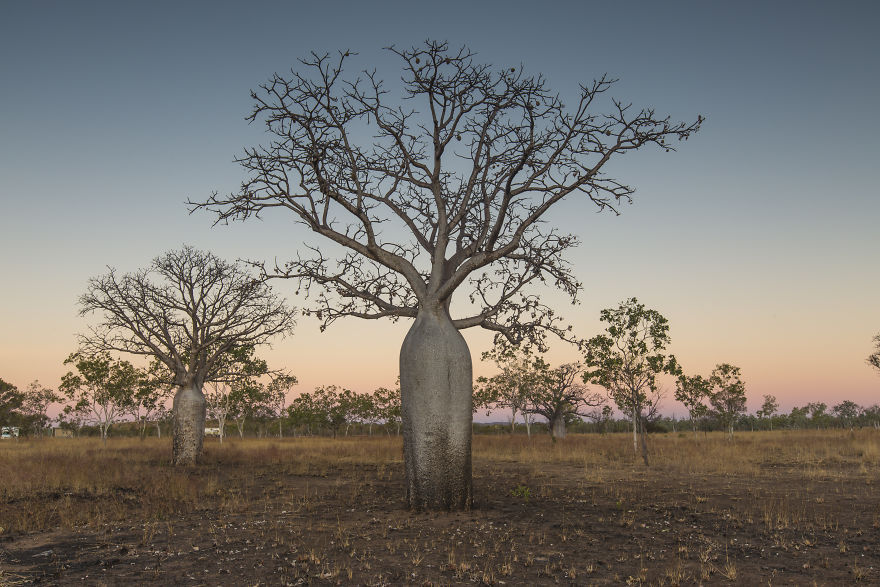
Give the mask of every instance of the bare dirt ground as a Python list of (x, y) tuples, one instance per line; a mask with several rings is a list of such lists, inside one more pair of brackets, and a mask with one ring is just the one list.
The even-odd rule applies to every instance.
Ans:
[[(836, 585), (880, 583), (880, 477), (878, 433), (870, 432), (779, 436), (743, 434), (732, 446), (719, 438), (668, 437), (652, 441), (656, 464), (647, 469), (628, 453), (625, 436), (575, 436), (554, 445), (545, 438), (475, 438), (474, 472), (475, 508), (469, 512), (411, 513), (404, 508), (399, 439), (292, 440), (209, 444), (204, 464), (182, 472), (167, 465), (160, 440), (141, 449), (130, 443), (102, 467), (129, 466), (139, 472), (132, 478), (114, 474), (105, 486), (32, 481), (29, 493), (0, 492), (0, 585), (37, 584), (134, 585), (436, 585), (455, 584), (522, 585), (715, 584)], [(93, 461), (105, 458), (115, 447), (91, 448)], [(0, 466), (14, 464), (16, 454), (0, 449)]]

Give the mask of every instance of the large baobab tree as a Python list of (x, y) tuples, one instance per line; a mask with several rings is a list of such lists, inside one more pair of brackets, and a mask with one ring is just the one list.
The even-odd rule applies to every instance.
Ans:
[[(342, 317), (415, 319), (400, 349), (400, 365), (407, 500), (411, 508), (467, 508), (471, 502), (472, 369), (469, 348), (458, 330), (481, 326), (514, 341), (539, 338), (548, 331), (564, 332), (557, 318), (530, 287), (550, 282), (574, 298), (579, 286), (563, 256), (578, 240), (543, 223), (552, 207), (566, 199), (584, 199), (601, 209), (616, 211), (619, 203), (629, 201), (634, 189), (602, 173), (609, 160), (651, 144), (670, 151), (672, 142), (690, 137), (703, 120), (683, 124), (616, 100), (605, 99), (615, 80), (604, 77), (584, 85), (565, 105), (540, 76), (527, 75), (520, 67), (495, 68), (478, 62), (468, 48), (452, 49), (444, 42), (430, 42), (410, 49), (389, 48), (404, 70), (398, 88), (386, 86), (373, 69), (350, 77), (343, 70), (355, 56), (347, 50), (335, 55), (313, 53), (288, 75), (276, 75), (252, 94), (256, 106), (248, 119), (265, 123), (269, 138), (263, 146), (247, 148), (238, 160), (248, 174), (239, 191), (191, 205), (215, 212), (219, 222), (258, 216), (273, 208), (282, 208), (324, 240), (290, 262), (267, 269), (270, 274), (298, 280), (300, 288), (314, 297), (310, 310), (325, 326)], [(450, 303), (459, 288), (468, 292), (456, 305)], [(607, 113), (596, 112), (600, 101), (607, 103)]]
[(201, 453), (204, 431), (206, 404), (202, 389), (205, 382), (226, 380), (230, 366), (236, 364), (228, 358), (235, 349), (266, 343), (272, 336), (288, 334), (294, 326), (293, 312), (275, 295), (264, 281), (255, 278), (239, 264), (227, 262), (210, 253), (186, 247), (155, 258), (148, 268), (120, 276), (112, 268), (107, 274), (89, 280), (86, 293), (80, 298), (81, 314), (98, 313), (99, 321), (81, 339), (82, 348), (94, 352), (119, 352), (155, 358), (167, 369), (169, 380), (177, 389), (173, 401), (173, 463), (180, 465), (195, 464)]

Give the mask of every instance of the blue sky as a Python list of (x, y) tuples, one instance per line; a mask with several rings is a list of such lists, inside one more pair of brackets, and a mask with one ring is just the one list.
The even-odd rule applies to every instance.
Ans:
[[(616, 177), (637, 188), (635, 203), (615, 218), (572, 201), (559, 209), (553, 218), (584, 242), (571, 258), (585, 289), (574, 309), (552, 291), (546, 294), (584, 337), (597, 333), (599, 311), (633, 295), (670, 318), (673, 349), (688, 372), (708, 373), (717, 362), (732, 362), (742, 368), (753, 410), (764, 393), (777, 394), (783, 406), (848, 398), (863, 404), (880, 402), (880, 380), (864, 362), (880, 324), (878, 257), (880, 208), (877, 185), (880, 85), (876, 2), (641, 2), (613, 3), (455, 2), (189, 3), (6, 2), (0, 10), (0, 264), (0, 376), (22, 387), (34, 378), (55, 387), (83, 324), (75, 303), (87, 280), (111, 265), (124, 272), (137, 269), (162, 252), (187, 243), (231, 258), (286, 259), (310, 236), (284, 215), (213, 229), (208, 214), (188, 214), (184, 201), (235, 190), (242, 176), (232, 158), (263, 139), (262, 129), (243, 120), (250, 110), (249, 90), (311, 51), (356, 50), (360, 66), (378, 68), (390, 84), (400, 74), (385, 45), (410, 46), (430, 37), (470, 46), (484, 62), (542, 73), (564, 97), (603, 72), (619, 79), (614, 95), (683, 120), (706, 115), (704, 129), (675, 153), (645, 152), (622, 158), (612, 167)], [(268, 351), (270, 360), (299, 374), (303, 389), (330, 382), (362, 390), (394, 383), (398, 349), (407, 325), (349, 321), (320, 334), (315, 323), (303, 318), (295, 336)], [(487, 334), (466, 333), (476, 357), (489, 344)], [(561, 346), (552, 358), (572, 361), (577, 355)], [(278, 283), (280, 291), (293, 295), (290, 284)]]

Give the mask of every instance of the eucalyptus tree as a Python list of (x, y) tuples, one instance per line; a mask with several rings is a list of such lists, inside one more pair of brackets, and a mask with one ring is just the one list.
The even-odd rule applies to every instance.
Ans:
[(134, 405), (136, 392), (147, 378), (146, 372), (136, 368), (129, 361), (114, 359), (105, 353), (89, 354), (75, 351), (63, 363), (73, 365), (77, 372), (70, 371), (63, 376), (58, 390), (70, 401), (71, 410), (66, 415), (71, 416), (77, 412), (83, 415), (83, 420), (93, 422), (100, 430), (102, 440), (105, 445), (110, 427), (129, 412)]
[(266, 387), (266, 392), (265, 405), (267, 413), (278, 421), (278, 434), (279, 438), (283, 438), (283, 421), (286, 414), (286, 406), (287, 396), (291, 389), (298, 384), (298, 380), (295, 375), (285, 372), (278, 372), (273, 374), (271, 380)]
[(228, 354), (235, 349), (267, 343), (273, 336), (289, 334), (294, 326), (294, 314), (263, 280), (256, 278), (239, 264), (226, 262), (212, 253), (185, 247), (155, 258), (147, 268), (120, 276), (112, 267), (107, 274), (89, 280), (86, 293), (80, 298), (81, 314), (98, 314), (98, 320), (80, 340), (82, 348), (91, 352), (118, 352), (154, 358), (162, 364), (167, 372), (167, 381), (176, 387), (173, 403), (173, 463), (179, 465), (196, 464), (202, 449), (206, 409), (203, 385), (210, 381), (222, 381), (227, 377)]
[(378, 387), (373, 393), (373, 402), (376, 407), (380, 419), (384, 421), (387, 433), (390, 437), (392, 426), (396, 429), (397, 436), (400, 434), (401, 421), (401, 397), (399, 385), (394, 388)]
[(708, 400), (711, 389), (711, 384), (709, 380), (699, 375), (690, 376), (682, 374), (678, 378), (676, 382), (675, 399), (684, 405), (688, 411), (692, 424), (694, 434), (695, 438), (697, 434), (697, 419), (703, 417), (708, 411), (708, 407), (704, 402)]
[(23, 423), (27, 424), (31, 429), (33, 434), (37, 436), (42, 436), (50, 422), (50, 418), (48, 415), (48, 409), (51, 404), (61, 401), (62, 397), (55, 391), (42, 385), (37, 379), (28, 385), (23, 393), (20, 407)]
[(772, 432), (773, 426), (773, 418), (779, 409), (779, 405), (777, 399), (774, 395), (763, 395), (763, 402), (761, 408), (755, 413), (759, 418), (768, 420), (769, 428)]
[(833, 413), (837, 417), (841, 424), (841, 427), (848, 427), (852, 429), (854, 423), (858, 418), (863, 409), (860, 406), (851, 400), (845, 400), (831, 408)]
[(134, 392), (128, 412), (140, 426), (140, 438), (145, 439), (147, 427), (151, 421), (156, 426), (157, 436), (161, 437), (160, 421), (166, 417), (167, 411), (167, 403), (173, 388), (156, 375), (161, 373), (161, 365), (157, 364), (154, 359), (139, 380), (138, 385)]
[(586, 368), (583, 374), (584, 382), (600, 385), (606, 389), (610, 397), (621, 411), (629, 416), (632, 424), (634, 453), (639, 452), (639, 434), (641, 430), (642, 458), (648, 464), (646, 436), (646, 421), (657, 411), (662, 394), (658, 380), (660, 374), (681, 375), (681, 370), (674, 356), (665, 352), (670, 342), (668, 320), (655, 310), (649, 309), (634, 297), (620, 303), (617, 308), (608, 308), (601, 311), (600, 320), (606, 324), (606, 333), (595, 336), (583, 344)]
[[(648, 145), (671, 151), (674, 141), (686, 139), (699, 129), (702, 117), (691, 123), (677, 122), (607, 96), (615, 81), (605, 76), (586, 84), (565, 104), (541, 76), (527, 75), (520, 66), (496, 68), (478, 62), (468, 48), (452, 49), (444, 42), (429, 41), (411, 49), (388, 48), (403, 67), (398, 88), (387, 87), (374, 69), (349, 76), (344, 69), (356, 56), (348, 50), (334, 55), (313, 53), (288, 75), (277, 74), (251, 94), (256, 104), (248, 120), (265, 122), (269, 138), (263, 146), (247, 148), (238, 160), (248, 174), (239, 191), (190, 204), (216, 213), (218, 222), (256, 217), (274, 208), (284, 209), (323, 241), (266, 273), (293, 280), (314, 300), (308, 311), (322, 321), (322, 328), (343, 317), (415, 319), (401, 347), (400, 365), (407, 500), (411, 508), (468, 508), (471, 503), (472, 364), (469, 350), (460, 329), (483, 327), (514, 342), (568, 332), (532, 287), (549, 282), (574, 298), (580, 287), (563, 255), (578, 243), (577, 237), (560, 233), (546, 222), (549, 211), (564, 200), (581, 199), (603, 210), (617, 211), (620, 202), (629, 202), (634, 189), (604, 173), (609, 161)], [(466, 298), (453, 307), (453, 294), (466, 289)]]
[(733, 439), (733, 426), (738, 416), (746, 411), (746, 400), (745, 385), (741, 378), (741, 368), (724, 363), (718, 365), (713, 370), (709, 380), (712, 387), (709, 397), (713, 415), (718, 419), (722, 429), (727, 430), (729, 439)]
[(540, 379), (543, 374), (542, 364), (541, 359), (533, 354), (533, 349), (527, 345), (513, 346), (502, 342), (483, 354), (483, 360), (492, 359), (499, 369), (498, 373), (490, 377), (482, 376), (478, 378), (474, 394), (474, 403), (484, 404), (488, 411), (492, 409), (510, 410), (510, 421), (511, 434), (515, 431), (517, 414), (522, 414), (528, 435), (530, 436), (532, 417), (530, 409), (530, 401), (540, 383)]
[(20, 419), (19, 411), (24, 401), (24, 395), (20, 392), (16, 386), (1, 379), (0, 380), (0, 426), (10, 425)]

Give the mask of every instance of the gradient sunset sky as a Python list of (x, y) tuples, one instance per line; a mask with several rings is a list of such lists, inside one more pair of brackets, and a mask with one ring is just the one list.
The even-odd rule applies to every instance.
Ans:
[[(576, 307), (548, 288), (546, 297), (585, 338), (600, 332), (599, 311), (633, 296), (670, 319), (673, 351), (687, 372), (707, 375), (717, 362), (741, 366), (752, 412), (765, 394), (776, 394), (784, 410), (816, 400), (833, 405), (847, 398), (865, 406), (880, 402), (880, 377), (864, 362), (880, 326), (880, 199), (876, 182), (880, 158), (880, 5), (876, 2), (470, 2), (3, 2), (0, 12), (0, 377), (23, 388), (34, 379), (55, 389), (86, 322), (78, 316), (77, 300), (88, 280), (113, 266), (123, 273), (141, 268), (162, 252), (188, 244), (229, 258), (289, 259), (310, 235), (282, 212), (220, 228), (206, 212), (189, 215), (184, 201), (236, 190), (243, 174), (232, 158), (265, 138), (262, 127), (243, 121), (252, 106), (248, 92), (277, 72), (286, 72), (311, 51), (355, 50), (359, 67), (376, 67), (390, 85), (399, 78), (399, 66), (382, 47), (415, 45), (428, 38), (468, 45), (482, 62), (543, 74), (563, 98), (604, 72), (620, 80), (612, 94), (685, 121), (707, 116), (703, 129), (674, 153), (649, 150), (621, 158), (611, 168), (616, 178), (637, 188), (634, 203), (616, 217), (575, 201), (562, 204), (551, 217), (563, 230), (579, 234), (583, 244), (570, 258), (584, 288)], [(320, 333), (314, 319), (301, 318), (294, 336), (263, 352), (272, 365), (288, 368), (300, 377), (299, 391), (333, 383), (361, 391), (395, 383), (399, 348), (409, 324), (348, 319)], [(492, 340), (487, 332), (465, 331), (476, 361)], [(554, 362), (577, 360), (577, 352), (558, 343), (550, 355)], [(297, 306), (294, 283), (273, 283)], [(670, 393), (663, 412), (685, 415)], [(474, 365), (478, 374), (492, 372), (491, 366)]]

